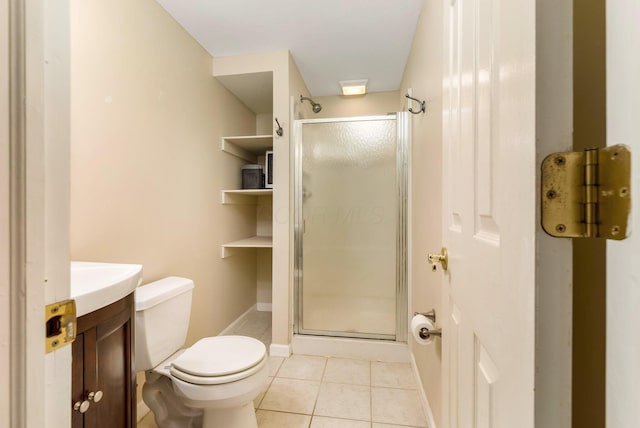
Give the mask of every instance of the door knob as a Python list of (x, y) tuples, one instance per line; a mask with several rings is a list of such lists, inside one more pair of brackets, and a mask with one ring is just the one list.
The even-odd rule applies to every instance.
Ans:
[(432, 271), (436, 272), (437, 263), (440, 263), (444, 271), (446, 271), (448, 267), (448, 253), (446, 248), (442, 247), (440, 254), (428, 254), (428, 261), (432, 266)]

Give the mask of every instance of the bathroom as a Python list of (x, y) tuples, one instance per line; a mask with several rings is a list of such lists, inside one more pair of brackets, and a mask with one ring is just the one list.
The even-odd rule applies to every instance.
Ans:
[[(269, 356), (270, 387), (313, 371), (314, 382), (336, 383), (336, 360), (353, 376), (368, 368), (370, 400), (334, 415), (324, 401), (329, 396), (338, 409), (336, 386), (318, 395), (316, 409), (275, 409), (273, 395), (263, 390), (253, 403), (261, 423), (265, 415), (303, 416), (301, 426), (604, 426), (605, 409), (613, 427), (636, 426), (636, 334), (631, 328), (639, 323), (628, 278), (607, 289), (600, 257), (572, 255), (571, 240), (551, 238), (540, 226), (540, 173), (542, 157), (570, 149), (580, 131), (591, 138), (602, 133), (589, 132), (595, 124), (601, 131), (625, 115), (603, 115), (606, 108), (622, 109), (633, 91), (618, 88), (637, 61), (623, 32), (636, 27), (620, 0), (607, 0), (621, 25), (606, 26), (603, 11), (581, 2), (414, 0), (416, 11), (402, 24), (411, 32), (405, 59), (387, 64), (399, 66), (398, 84), (353, 98), (320, 93), (303, 77), (309, 68), (287, 45), (210, 56), (160, 5), (172, 0), (62, 2), (52, 8), (47, 0), (2, 0), (1, 65), (11, 73), (0, 73), (0, 193), (6, 208), (0, 213), (0, 305), (9, 333), (0, 338), (0, 368), (8, 381), (0, 387), (0, 426), (68, 427), (71, 419), (108, 411), (109, 394), (86, 387), (69, 409), (78, 345), (91, 351), (91, 343), (81, 339), (57, 350), (42, 346), (44, 305), (47, 347), (59, 347), (74, 331), (68, 296), (76, 298), (80, 326), (87, 319), (77, 287), (70, 281), (69, 259), (144, 265), (142, 285), (155, 284), (171, 275), (194, 280), (190, 323), (173, 323), (188, 330), (179, 346), (190, 347), (202, 338), (217, 339), (235, 331), (244, 335), (258, 335), (241, 324), (244, 316), (258, 316), (263, 375), (266, 350)], [(341, 332), (350, 338), (313, 338), (301, 323), (296, 205), (306, 191), (298, 187), (294, 146), (299, 124), (365, 115), (392, 120), (391, 111), (408, 117), (411, 140), (407, 184), (406, 288), (396, 293), (396, 340), (360, 340), (359, 333)], [(224, 149), (237, 137), (267, 134), (275, 152), (274, 189), (259, 196), (239, 196), (241, 157)], [(403, 341), (413, 313), (434, 310), (444, 336), (420, 347), (410, 335)], [(374, 388), (410, 391), (421, 420), (392, 419), (405, 413), (393, 400), (374, 399)], [(146, 375), (128, 369), (130, 406), (142, 418), (140, 425), (154, 426), (140, 397)], [(235, 77), (269, 87), (271, 109), (251, 107)], [(254, 24), (260, 28), (277, 28), (287, 13), (266, 14)], [(239, 248), (236, 240), (254, 235), (268, 248)], [(388, 352), (403, 349), (402, 375), (394, 370)], [(303, 36), (325, 40), (327, 31), (310, 31), (309, 20), (296, 23), (307, 31)], [(391, 406), (384, 419), (372, 406), (375, 400)], [(234, 27), (246, 40), (256, 39), (251, 27)], [(628, 263), (629, 246), (610, 246)], [(573, 304), (574, 295), (587, 290), (586, 303)], [(609, 43), (620, 62), (609, 68)], [(573, 106), (596, 106), (597, 111), (574, 111)], [(361, 12), (350, 14), (356, 30)], [(386, 38), (384, 21), (375, 30)], [(361, 3), (333, 0), (333, 6)], [(605, 318), (607, 323), (592, 323), (593, 317)], [(620, 268), (606, 275), (626, 275)]]
[[(143, 264), (144, 284), (172, 275), (194, 280), (192, 315), (186, 346), (201, 338), (218, 334), (255, 305), (273, 310), (271, 352), (287, 353), (291, 340), (293, 294), (289, 260), (289, 199), (281, 189), (288, 188), (288, 145), (294, 143), (290, 135), (290, 98), (311, 95), (288, 51), (264, 52), (246, 55), (245, 63), (226, 57), (212, 58), (156, 1), (128, 2), (77, 1), (71, 3), (71, 214), (70, 243), (71, 259)], [(409, 292), (408, 312), (440, 309), (439, 273), (434, 275), (422, 255), (440, 247), (440, 209), (433, 203), (440, 200), (440, 114), (419, 114), (410, 116), (413, 138), (424, 143), (413, 146), (412, 156), (424, 164), (411, 170), (411, 181), (430, 184), (430, 193), (419, 185), (411, 196), (412, 216), (423, 220), (415, 224), (409, 263), (414, 286)], [(400, 88), (391, 91), (373, 92), (361, 97), (311, 96), (323, 109), (315, 115), (306, 101), (299, 106), (307, 119), (336, 117), (384, 115), (411, 107), (404, 95), (409, 90), (417, 97), (428, 100), (429, 112), (440, 111), (441, 86), (439, 65), (441, 61), (440, 26), (437, 5), (423, 7)], [(221, 137), (274, 134), (273, 148), (279, 169), (274, 170), (273, 219), (273, 249), (234, 250), (232, 256), (221, 258), (221, 243), (253, 234), (263, 212), (254, 205), (220, 204), (220, 191), (239, 187), (239, 168), (246, 162), (219, 150)], [(271, 72), (273, 80), (273, 111), (254, 113), (212, 75), (216, 75)], [(413, 359), (437, 426), (440, 416), (440, 346), (438, 342), (428, 347), (412, 347)], [(275, 136), (275, 116), (285, 129), (283, 137)], [(139, 388), (145, 376), (138, 374)]]

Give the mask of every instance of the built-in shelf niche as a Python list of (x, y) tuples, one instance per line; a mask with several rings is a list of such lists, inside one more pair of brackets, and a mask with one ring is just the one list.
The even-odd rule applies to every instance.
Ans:
[[(259, 156), (264, 156), (265, 152), (273, 148), (273, 135), (259, 135), (255, 136), (221, 137), (221, 150), (251, 163), (256, 163)], [(271, 213), (273, 189), (229, 189), (221, 191), (221, 203), (225, 205), (257, 205), (259, 210), (261, 205), (266, 205)], [(238, 249), (257, 248), (272, 248), (272, 236), (265, 236), (272, 232), (271, 221), (265, 226), (259, 217), (256, 227), (257, 236), (228, 242), (221, 245), (221, 258), (231, 257)]]
[(221, 246), (222, 248), (221, 257), (225, 258), (229, 257), (233, 255), (235, 249), (258, 248), (272, 248), (272, 236), (255, 236), (253, 237), (247, 238), (226, 243)]
[(273, 192), (273, 189), (239, 189), (235, 190), (221, 190), (221, 203), (224, 204), (253, 205), (257, 205), (258, 201), (257, 198), (263, 196), (272, 196)]
[(254, 164), (257, 160), (257, 157), (265, 154), (265, 152), (273, 147), (273, 135), (259, 135), (257, 136), (246, 136), (224, 137), (221, 138), (221, 150), (228, 153), (243, 159)]

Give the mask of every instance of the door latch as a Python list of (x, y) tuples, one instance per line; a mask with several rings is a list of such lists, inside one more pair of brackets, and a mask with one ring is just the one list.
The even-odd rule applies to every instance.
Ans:
[(75, 300), (66, 300), (45, 306), (45, 347), (47, 353), (54, 351), (65, 345), (72, 343), (76, 337), (76, 328), (77, 324)]

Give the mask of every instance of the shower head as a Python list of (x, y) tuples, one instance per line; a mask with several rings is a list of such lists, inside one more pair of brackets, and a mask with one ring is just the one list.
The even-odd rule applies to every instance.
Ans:
[(320, 104), (315, 102), (311, 99), (307, 97), (302, 97), (304, 96), (300, 95), (300, 100), (301, 102), (305, 100), (309, 101), (311, 103), (313, 112), (315, 113), (319, 113), (321, 111), (322, 107)]

